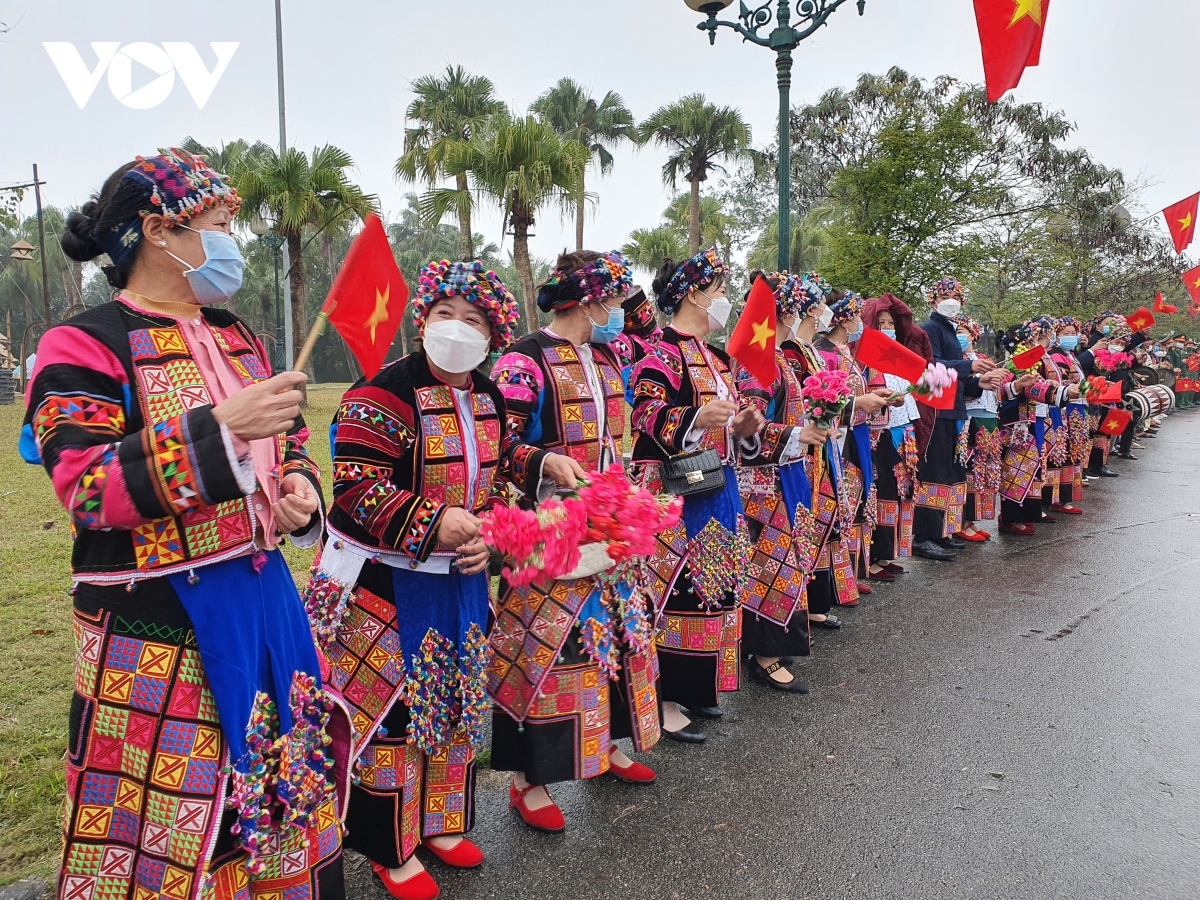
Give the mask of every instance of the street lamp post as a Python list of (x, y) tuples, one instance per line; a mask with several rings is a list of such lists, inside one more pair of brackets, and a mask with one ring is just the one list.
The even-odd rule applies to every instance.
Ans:
[[(780, 97), (779, 130), (779, 157), (778, 266), (780, 271), (790, 268), (791, 226), (790, 221), (790, 92), (793, 50), (825, 24), (830, 15), (847, 0), (800, 0), (796, 10), (798, 21), (796, 28), (791, 25), (791, 0), (767, 0), (754, 10), (741, 0), (739, 14), (740, 23), (718, 20), (716, 15), (732, 4), (733, 0), (683, 0), (688, 7), (707, 16), (706, 20), (697, 25), (698, 29), (709, 33), (710, 44), (714, 44), (718, 27), (728, 27), (741, 34), (744, 40), (774, 50), (777, 55), (777, 78)], [(759, 33), (772, 22), (771, 4), (776, 3), (775, 26), (766, 36)], [(856, 0), (860, 16), (865, 13), (866, 0)]]
[(258, 239), (272, 251), (274, 270), (274, 289), (275, 337), (272, 358), (272, 366), (277, 373), (286, 370), (288, 359), (284, 315), (284, 305), (282, 301), (280, 286), (281, 252), (287, 239), (262, 219), (256, 219), (251, 225), (251, 229)]

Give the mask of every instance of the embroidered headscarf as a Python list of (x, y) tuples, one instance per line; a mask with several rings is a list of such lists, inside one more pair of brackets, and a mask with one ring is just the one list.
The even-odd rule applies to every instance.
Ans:
[(834, 327), (850, 321), (861, 314), (864, 304), (863, 298), (852, 291), (846, 291), (840, 299), (830, 305), (830, 309), (833, 315), (832, 322)]
[(982, 332), (982, 325), (977, 319), (964, 315), (957, 317), (954, 321), (956, 327), (960, 327), (965, 329), (971, 337), (972, 342), (977, 341)]
[(104, 233), (92, 233), (92, 237), (117, 268), (124, 268), (136, 253), (143, 237), (141, 220), (148, 215), (159, 214), (171, 225), (185, 224), (198, 213), (225, 204), (235, 215), (241, 206), (241, 200), (236, 191), (226, 183), (226, 177), (210, 169), (203, 157), (172, 147), (152, 157), (137, 157), (135, 163), (121, 178), (114, 194), (113, 204), (120, 207), (137, 207), (136, 215), (114, 225)]
[(675, 273), (664, 289), (657, 295), (657, 303), (660, 310), (671, 316), (679, 309), (685, 296), (693, 289), (702, 290), (719, 278), (728, 277), (729, 267), (719, 256), (715, 248), (710, 248), (679, 265)]
[(417, 291), (412, 302), (414, 322), (423, 336), (428, 314), (434, 303), (441, 299), (457, 296), (482, 309), (491, 326), (491, 350), (502, 350), (512, 343), (519, 316), (517, 300), (493, 271), (486, 270), (480, 261), (452, 263), (445, 260), (438, 262), (431, 262), (421, 270)]
[(957, 279), (951, 276), (946, 276), (939, 280), (933, 287), (926, 291), (926, 298), (931, 306), (936, 306), (939, 302), (950, 299), (955, 299), (961, 301), (965, 301), (965, 288)]
[(1078, 334), (1084, 334), (1084, 323), (1074, 316), (1067, 315), (1060, 317), (1056, 320), (1055, 327), (1056, 332), (1068, 327), (1072, 327), (1076, 328)]
[(610, 299), (630, 291), (633, 286), (632, 263), (618, 251), (611, 251), (572, 273), (565, 274), (559, 269), (554, 270), (549, 279), (538, 291), (537, 305), (544, 312), (567, 309), (578, 305)]
[(642, 287), (635, 286), (627, 298), (623, 301), (622, 306), (625, 316), (625, 322), (624, 329), (626, 333), (641, 335), (651, 332), (657, 327), (653, 307)]

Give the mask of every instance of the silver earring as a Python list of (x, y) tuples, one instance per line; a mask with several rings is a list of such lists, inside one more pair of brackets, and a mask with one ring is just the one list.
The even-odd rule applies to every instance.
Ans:
[(164, 247), (168, 246), (166, 241), (161, 240), (157, 243), (160, 247)]

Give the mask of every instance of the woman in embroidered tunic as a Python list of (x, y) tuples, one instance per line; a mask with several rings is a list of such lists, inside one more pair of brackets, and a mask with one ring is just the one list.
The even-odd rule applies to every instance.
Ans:
[[(872, 540), (868, 579), (889, 582), (905, 570), (894, 561), (911, 555), (913, 500), (919, 456), (914, 425), (920, 420), (916, 399), (907, 394), (901, 401), (871, 419), (873, 454), (877, 495), (877, 519)], [(911, 310), (905, 303), (890, 295), (869, 300), (864, 305), (862, 316), (864, 327), (880, 330), (887, 336), (904, 344), (914, 327)], [(911, 383), (898, 376), (874, 372), (868, 388), (885, 388), (892, 394), (906, 392)]]
[[(1062, 414), (1065, 437), (1066, 463), (1060, 470), (1057, 499), (1051, 504), (1051, 510), (1056, 513), (1070, 515), (1081, 515), (1083, 511), (1076, 504), (1082, 501), (1083, 483), (1083, 469), (1089, 458), (1092, 442), (1088, 429), (1088, 404), (1084, 398), (1070, 400)], [(1075, 355), (1081, 327), (1079, 320), (1069, 315), (1055, 320), (1055, 337), (1049, 353), (1050, 360), (1060, 374), (1060, 381), (1081, 385), (1083, 379), (1082, 369)]]
[(332, 665), (332, 680), (353, 710), (355, 758), (362, 780), (353, 788), (347, 820), (346, 845), (366, 855), (389, 893), (402, 900), (435, 897), (439, 890), (414, 853), (421, 845), (449, 866), (471, 868), (483, 862), (482, 852), (464, 836), (473, 827), (475, 758), (485, 727), (488, 599), (487, 550), (479, 535), (478, 513), (489, 503), (504, 433), (504, 401), (495, 384), (476, 370), (491, 350), (507, 347), (517, 320), (517, 302), (497, 277), (477, 262), (439, 262), (423, 268), (412, 310), (424, 347), (352, 387), (343, 398), (334, 423), (334, 501), (329, 520), (329, 535), (305, 594)]
[[(807, 467), (812, 468), (812, 456), (823, 448), (829, 432), (803, 420), (801, 381), (780, 346), (776, 347), (776, 381), (766, 388), (743, 365), (737, 368), (738, 393), (770, 420), (762, 432), (762, 448), (758, 458), (739, 471), (740, 488), (753, 551), (750, 579), (740, 598), (743, 614), (743, 650), (750, 656), (749, 671), (751, 679), (781, 692), (806, 693), (809, 689), (786, 668), (783, 660), (810, 654), (807, 588), (821, 546)], [(784, 273), (768, 275), (751, 272), (751, 285), (759, 276), (767, 279), (775, 295), (778, 333), (791, 336), (811, 300), (800, 278)]]
[(632, 368), (661, 337), (662, 331), (655, 318), (653, 305), (647, 297), (643, 288), (635, 285), (622, 303), (624, 315), (624, 330), (612, 343), (612, 349), (616, 352), (621, 364), (622, 377), (628, 391)]
[(718, 494), (704, 498), (686, 497), (681, 525), (659, 536), (659, 552), (650, 563), (655, 579), (653, 594), (658, 618), (656, 635), (662, 672), (663, 729), (671, 739), (699, 743), (705, 734), (682, 710), (704, 718), (719, 718), (719, 692), (738, 689), (740, 654), (740, 616), (737, 604), (748, 571), (749, 539), (733, 467), (741, 453), (752, 458), (759, 450), (758, 432), (766, 422), (758, 410), (740, 403), (726, 354), (705, 342), (707, 335), (724, 327), (732, 307), (726, 296), (728, 268), (712, 248), (679, 265), (667, 259), (653, 285), (660, 311), (673, 317), (657, 345), (638, 363), (633, 374), (633, 479), (657, 493), (661, 490), (660, 464), (671, 456), (703, 449), (716, 450), (724, 467), (724, 487)]
[[(1040, 361), (1034, 370), (1022, 373), (1001, 388), (999, 418), (1004, 430), (1005, 451), (1002, 466), (1000, 530), (1006, 533), (1026, 536), (1035, 534), (1034, 524), (1042, 520), (1042, 490), (1048, 466), (1046, 434), (1051, 422), (1049, 408), (1063, 406), (1080, 395), (1078, 386), (1060, 384), (1048, 377), (1047, 370)], [(1014, 356), (1040, 344), (1045, 348), (1053, 335), (1053, 322), (1044, 317), (1024, 323), (1009, 330), (1002, 339), (1005, 349)]]
[(299, 416), (299, 372), (270, 376), (266, 353), (249, 328), (233, 314), (209, 305), (229, 300), (241, 284), (242, 259), (230, 231), (239, 197), (201, 158), (175, 149), (118, 168), (95, 198), (69, 217), (61, 245), (68, 257), (85, 262), (107, 252), (116, 298), (49, 330), (40, 342), (21, 442), (26, 460), (43, 463), (73, 523), (74, 627), (77, 640), (75, 691), (70, 714), (63, 855), (56, 896), (235, 898), (342, 898), (340, 792), (348, 788), (348, 719), (323, 688), (319, 663), (303, 604), (278, 547), (281, 532), (310, 547), (322, 531), (318, 471), (303, 449), (308, 432)]
[[(978, 520), (992, 520), (996, 518), (1001, 475), (1001, 462), (1003, 454), (1003, 441), (999, 426), (997, 392), (992, 390), (983, 390), (980, 397), (969, 399), (965, 402), (969, 432), (968, 490), (962, 530), (955, 536), (965, 541), (982, 542), (991, 538), (991, 534), (977, 527)], [(967, 316), (961, 316), (956, 320), (958, 340), (966, 360), (989, 359), (975, 348), (982, 330), (982, 325), (976, 320)]]
[(876, 493), (869, 419), (887, 407), (892, 392), (885, 387), (868, 391), (871, 373), (859, 366), (849, 346), (860, 338), (864, 328), (861, 316), (864, 301), (854, 292), (834, 290), (824, 326), (829, 330), (816, 344), (828, 369), (846, 372), (855, 396), (843, 415), (843, 427), (838, 437), (842, 454), (841, 474), (838, 490), (841, 513), (839, 530), (841, 543), (849, 555), (850, 563), (844, 581), (838, 580), (838, 602), (847, 606), (857, 605), (859, 594), (870, 594), (870, 586), (859, 581), (866, 575), (871, 555), (871, 542), (876, 517)]
[[(494, 652), (488, 687), (494, 703), (492, 767), (512, 774), (510, 804), (531, 828), (552, 833), (565, 830), (565, 818), (545, 787), (554, 782), (592, 778), (608, 772), (629, 783), (650, 783), (654, 771), (629, 759), (613, 741), (631, 737), (636, 751), (648, 751), (658, 742), (660, 724), (656, 685), (657, 661), (645, 592), (630, 566), (615, 570), (602, 545), (592, 545), (577, 571), (551, 583), (516, 586), (503, 581), (491, 643)], [(620, 302), (632, 287), (631, 264), (618, 253), (579, 252), (561, 255), (551, 279), (539, 289), (538, 307), (555, 315), (551, 324), (516, 343), (497, 363), (493, 375), (506, 401), (509, 431), (504, 450), (504, 472), (529, 507), (550, 497), (556, 488), (573, 489), (584, 475), (621, 464), (621, 445), (625, 428), (624, 394), (619, 361), (610, 344), (621, 333), (625, 319)]]

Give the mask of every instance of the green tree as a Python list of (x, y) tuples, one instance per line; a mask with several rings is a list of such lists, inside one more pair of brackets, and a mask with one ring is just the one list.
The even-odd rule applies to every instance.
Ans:
[(330, 230), (334, 233), (348, 233), (353, 225), (375, 209), (375, 195), (366, 195), (348, 176), (354, 165), (351, 155), (331, 144), (306, 153), (291, 147), (281, 156), (271, 148), (237, 166), (228, 174), (243, 199), (243, 206), (238, 218), (247, 223), (258, 217), (269, 221), (286, 240), (290, 262), (289, 287), (293, 321), (293, 343), (298, 352), (308, 333), (308, 286), (306, 271), (313, 261), (305, 258), (305, 235), (314, 236)]
[(180, 145), (181, 149), (204, 157), (211, 168), (221, 174), (229, 175), (240, 167), (251, 164), (267, 155), (271, 152), (271, 147), (262, 141), (257, 141), (252, 144), (244, 139), (237, 139), (219, 146), (205, 145), (189, 135)]
[(701, 184), (708, 179), (712, 171), (725, 171), (717, 160), (733, 161), (747, 154), (751, 144), (751, 131), (738, 110), (731, 107), (719, 107), (706, 101), (702, 94), (692, 94), (657, 110), (639, 127), (639, 142), (645, 143), (653, 142), (667, 149), (670, 154), (663, 168), (663, 182), (673, 189), (681, 176), (690, 184), (688, 247), (691, 254), (699, 252), (701, 240)]
[[(573, 201), (580, 193), (583, 174), (588, 158), (588, 150), (577, 142), (563, 139), (552, 128), (533, 117), (511, 118), (506, 116), (495, 119), (494, 128), (450, 148), (445, 163), (445, 171), (453, 177), (468, 176), (474, 191), (496, 202), (502, 208), (505, 225), (513, 236), (513, 251), (528, 328), (536, 328), (538, 321), (532, 264), (527, 241), (537, 215), (549, 204)], [(454, 201), (443, 191), (436, 190), (422, 198), (421, 211), (427, 222), (439, 222)]]
[[(406, 129), (403, 154), (395, 163), (395, 173), (403, 181), (435, 188), (443, 178), (450, 174), (446, 168), (446, 161), (453, 147), (467, 142), (486, 128), (492, 117), (505, 111), (504, 103), (494, 98), (494, 84), (486, 77), (472, 76), (460, 66), (448, 66), (443, 76), (427, 75), (415, 80), (411, 85), (416, 97), (407, 108), (407, 118), (415, 124)], [(472, 215), (474, 196), (470, 190), (466, 173), (454, 173), (455, 188), (442, 190), (441, 207), (447, 211), (453, 209), (459, 221), (460, 242), (459, 259), (471, 258), (473, 236)]]
[[(566, 140), (572, 140), (587, 148), (589, 154), (588, 167), (595, 163), (602, 174), (611, 171), (614, 160), (611, 150), (622, 141), (635, 139), (637, 134), (634, 117), (619, 94), (610, 90), (598, 103), (580, 84), (568, 77), (564, 77), (537, 99), (530, 107), (531, 111)], [(585, 172), (580, 181), (580, 189), (576, 202), (576, 250), (583, 250), (586, 204)]]
[(687, 249), (687, 234), (671, 224), (664, 224), (653, 228), (636, 229), (630, 233), (629, 239), (622, 248), (622, 253), (630, 259), (635, 265), (656, 274), (666, 259), (679, 260), (685, 257)]

